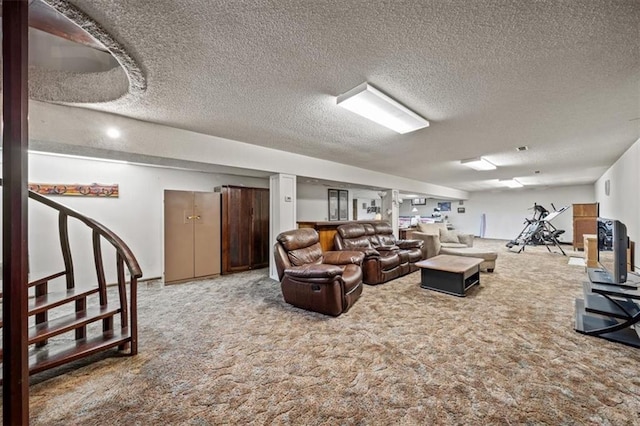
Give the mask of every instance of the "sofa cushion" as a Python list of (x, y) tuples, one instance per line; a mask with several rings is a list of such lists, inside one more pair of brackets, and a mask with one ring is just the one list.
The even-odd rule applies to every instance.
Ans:
[(363, 236), (355, 238), (345, 239), (343, 240), (344, 248), (348, 250), (362, 248), (372, 248), (371, 242), (367, 237), (363, 235)]
[(322, 249), (320, 243), (316, 243), (308, 247), (292, 250), (286, 252), (290, 262), (293, 266), (300, 266), (313, 263), (318, 264), (322, 262)]
[(385, 234), (378, 234), (378, 241), (379, 239), (381, 245), (384, 246), (394, 246), (396, 245), (396, 241), (394, 236), (393, 235), (393, 234), (389, 235)]
[(450, 231), (446, 229), (441, 228), (439, 231), (440, 235), (440, 239), (442, 243), (460, 243), (458, 236), (458, 233), (455, 231)]
[(454, 243), (450, 242), (442, 242), (441, 240), (440, 244), (442, 248), (465, 248), (468, 246), (467, 245), (457, 242)]
[(446, 230), (446, 224), (442, 223), (421, 223), (421, 222), (417, 224), (418, 231), (429, 235), (440, 235), (440, 229), (442, 229)]
[(361, 237), (365, 235), (365, 229), (363, 225), (359, 224), (344, 224), (346, 225), (341, 225), (337, 227), (337, 231), (343, 239), (348, 239)]

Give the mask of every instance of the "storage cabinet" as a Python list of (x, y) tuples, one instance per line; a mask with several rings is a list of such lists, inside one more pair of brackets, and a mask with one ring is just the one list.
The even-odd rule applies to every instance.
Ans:
[(164, 261), (165, 283), (175, 283), (220, 274), (221, 268), (220, 241), (220, 194), (212, 192), (204, 192), (164, 190)]
[(589, 203), (587, 204), (573, 204), (573, 246), (574, 250), (580, 250), (584, 249), (583, 236), (585, 234), (597, 234), (597, 218), (599, 214), (599, 203)]
[(269, 190), (262, 188), (253, 188), (233, 186), (221, 186), (215, 190), (221, 192), (222, 228), (222, 273), (224, 274), (265, 267), (269, 265)]

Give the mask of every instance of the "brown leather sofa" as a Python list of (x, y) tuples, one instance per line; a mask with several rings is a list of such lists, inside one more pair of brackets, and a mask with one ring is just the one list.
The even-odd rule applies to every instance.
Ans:
[(360, 296), (362, 292), (363, 275), (361, 267), (365, 255), (358, 251), (336, 251), (322, 252), (317, 232), (310, 228), (303, 228), (280, 233), (277, 237), (277, 242), (274, 247), (274, 253), (276, 266), (284, 299), (287, 303), (300, 308), (328, 315), (337, 316), (349, 310)]
[(397, 240), (393, 234), (393, 230), (389, 222), (355, 222), (338, 226), (334, 241), (335, 247), (339, 250), (358, 250), (365, 254), (363, 265), (363, 279), (366, 284), (378, 284), (386, 282), (419, 269), (414, 264), (422, 259), (422, 240)]

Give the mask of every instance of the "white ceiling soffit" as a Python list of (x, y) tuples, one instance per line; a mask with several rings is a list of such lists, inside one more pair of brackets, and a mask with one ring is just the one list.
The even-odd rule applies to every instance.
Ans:
[[(637, 0), (452, 2), (429, 0), (367, 2), (338, 0), (311, 1), (281, 0), (252, 2), (193, 0), (158, 1), (150, 8), (145, 1), (79, 0), (72, 2), (80, 12), (96, 21), (145, 72), (147, 89), (117, 100), (86, 105), (91, 108), (198, 132), (351, 165), (401, 177), (465, 190), (480, 187), (487, 180), (518, 177), (524, 183), (537, 169), (547, 185), (593, 183), (640, 135), (640, 42), (640, 4)], [(431, 126), (402, 136), (336, 107), (336, 96), (365, 81), (369, 82), (431, 122)], [(485, 173), (464, 168), (459, 160), (482, 156), (499, 168)], [(67, 1), (48, 0), (58, 10), (71, 5)], [(517, 152), (515, 147), (529, 145), (529, 151)]]

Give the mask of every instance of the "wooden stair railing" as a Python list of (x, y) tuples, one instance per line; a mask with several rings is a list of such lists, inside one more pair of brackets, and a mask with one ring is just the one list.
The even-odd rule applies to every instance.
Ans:
[[(122, 351), (129, 349), (129, 355), (135, 355), (138, 349), (137, 332), (137, 280), (143, 275), (135, 257), (127, 245), (115, 234), (100, 223), (33, 191), (29, 191), (29, 198), (58, 211), (59, 234), (64, 265), (64, 270), (25, 284), (34, 288), (34, 296), (28, 301), (28, 315), (35, 318), (28, 332), (29, 352), (29, 374), (34, 374), (117, 346)], [(91, 229), (94, 261), (98, 285), (91, 288), (76, 287), (68, 228), (70, 218), (79, 221)], [(103, 240), (108, 242), (115, 250), (118, 298), (113, 301), (109, 301), (101, 245)], [(66, 289), (62, 291), (50, 291), (49, 284), (52, 280), (63, 277), (66, 281)], [(54, 345), (47, 346), (49, 339), (62, 334), (74, 332), (74, 339), (62, 339)], [(127, 296), (125, 268), (129, 271), (129, 291)], [(88, 328), (92, 323), (102, 321), (102, 327)], [(55, 319), (49, 319), (49, 312), (56, 312)]]

